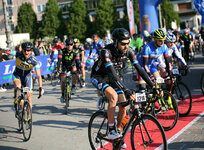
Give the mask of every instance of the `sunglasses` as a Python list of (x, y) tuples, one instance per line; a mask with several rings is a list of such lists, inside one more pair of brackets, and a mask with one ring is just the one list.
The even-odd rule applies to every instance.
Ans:
[(67, 44), (67, 46), (73, 46), (73, 44)]
[(29, 52), (33, 50), (29, 49), (26, 49), (28, 50), (24, 49), (22, 50), (26, 52), (27, 50)]
[(120, 43), (122, 46), (129, 45), (130, 42), (127, 43), (121, 42)]

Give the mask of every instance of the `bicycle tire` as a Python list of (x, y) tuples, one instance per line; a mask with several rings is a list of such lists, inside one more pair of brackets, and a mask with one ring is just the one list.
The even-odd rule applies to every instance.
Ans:
[(140, 119), (136, 119), (133, 123), (131, 131), (131, 146), (133, 150), (140, 149), (146, 149), (144, 150), (152, 149), (156, 149), (158, 146), (160, 149), (167, 150), (168, 148), (166, 136), (164, 130), (161, 125), (156, 118), (149, 114), (141, 114), (141, 118)]
[(24, 139), (24, 141), (28, 141), (30, 139), (32, 131), (32, 110), (30, 105), (28, 101), (24, 102), (24, 104), (22, 114), (22, 127)]
[(17, 112), (15, 112), (19, 114), (17, 114), (18, 124), (18, 128), (19, 126), (18, 131), (20, 131), (22, 130), (22, 111), (20, 107), (22, 107), (20, 105), (20, 101), (18, 100), (17, 108)]
[(202, 73), (201, 78), (200, 84), (201, 90), (204, 96), (204, 73)]
[(64, 95), (65, 93), (64, 97), (65, 99), (65, 114), (67, 114), (68, 113), (69, 101), (71, 98), (71, 89), (69, 83), (66, 83), (65, 88)]
[(95, 112), (91, 117), (88, 125), (88, 136), (90, 145), (92, 149), (93, 150), (97, 150), (95, 149), (102, 148), (106, 143), (106, 141), (101, 139), (102, 137), (106, 137), (107, 135), (108, 122), (107, 117), (107, 113), (103, 111), (99, 111)]
[[(167, 131), (168, 131), (174, 128), (179, 118), (179, 113), (178, 106), (176, 100), (171, 93), (165, 90), (163, 91), (165, 96), (161, 97), (162, 104), (160, 104), (160, 107), (161, 109), (158, 113), (156, 110), (155, 105), (153, 105), (153, 114), (158, 120), (166, 132)], [(168, 103), (170, 102), (168, 101), (171, 101), (172, 105)]]
[(51, 74), (50, 75), (51, 84), (52, 86), (56, 86), (58, 82), (58, 77), (57, 79), (56, 74), (54, 70), (53, 70)]
[(189, 89), (186, 84), (182, 82), (178, 82), (176, 86), (173, 86), (172, 93), (178, 104), (179, 114), (179, 116), (183, 117), (187, 116), (190, 112), (192, 107), (192, 98), (191, 93)]

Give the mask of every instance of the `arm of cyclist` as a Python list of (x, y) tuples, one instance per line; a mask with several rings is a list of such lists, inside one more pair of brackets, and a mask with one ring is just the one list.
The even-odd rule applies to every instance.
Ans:
[(183, 65), (187, 65), (186, 61), (185, 60), (182, 56), (180, 52), (178, 50), (176, 46), (175, 47), (174, 51), (173, 51), (175, 55), (181, 64), (183, 67)]
[(75, 60), (77, 71), (80, 71), (81, 70), (80, 57), (79, 53), (75, 53)]
[(57, 71), (59, 74), (60, 70), (62, 61), (62, 50), (60, 50), (58, 54), (58, 58), (57, 67)]

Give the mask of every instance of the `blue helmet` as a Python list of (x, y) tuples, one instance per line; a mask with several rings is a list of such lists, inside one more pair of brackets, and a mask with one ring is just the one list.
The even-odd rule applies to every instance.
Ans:
[(173, 33), (169, 32), (167, 32), (167, 34), (166, 41), (169, 42), (174, 43), (176, 41), (176, 37)]

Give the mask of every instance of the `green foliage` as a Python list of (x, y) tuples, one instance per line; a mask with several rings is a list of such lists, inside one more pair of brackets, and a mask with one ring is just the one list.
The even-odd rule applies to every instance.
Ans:
[(35, 38), (36, 36), (38, 24), (37, 23), (37, 18), (35, 13), (32, 8), (32, 4), (27, 2), (24, 3), (20, 6), (18, 10), (18, 14), (17, 25), (14, 32), (17, 33), (29, 33), (31, 38)]
[[(124, 2), (124, 16), (121, 20), (117, 21), (115, 18), (115, 24), (114, 22), (115, 26), (114, 26), (115, 28), (122, 27), (126, 29), (129, 30), (129, 24), (127, 10), (127, 5), (125, 0)], [(140, 31), (140, 19), (138, 5), (138, 0), (133, 0), (134, 17), (135, 24), (137, 25), (137, 29), (139, 33)]]
[(178, 27), (180, 24), (180, 19), (178, 13), (174, 11), (174, 8), (172, 3), (168, 0), (163, 0), (163, 2), (161, 4), (161, 12), (162, 18), (164, 18), (166, 22), (166, 28), (169, 29), (171, 28), (171, 22), (176, 20), (177, 24)]
[(60, 10), (56, 0), (48, 0), (48, 2), (46, 4), (46, 8), (44, 14), (42, 18), (42, 22), (39, 32), (40, 30), (40, 33), (42, 37), (49, 36), (53, 36), (53, 37), (57, 35), (57, 30), (59, 29), (60, 25), (60, 17), (59, 19)]
[(74, 0), (70, 8), (69, 13), (69, 18), (67, 28), (68, 37), (69, 36), (73, 38), (77, 38), (81, 40), (84, 40), (85, 38), (86, 26), (86, 22), (85, 22), (87, 15), (86, 4), (85, 6), (84, 0)]
[(98, 34), (101, 38), (105, 37), (107, 29), (108, 31), (112, 30), (114, 21), (114, 8), (111, 0), (100, 0), (98, 4), (98, 8), (96, 10), (97, 15), (96, 18), (96, 29)]

